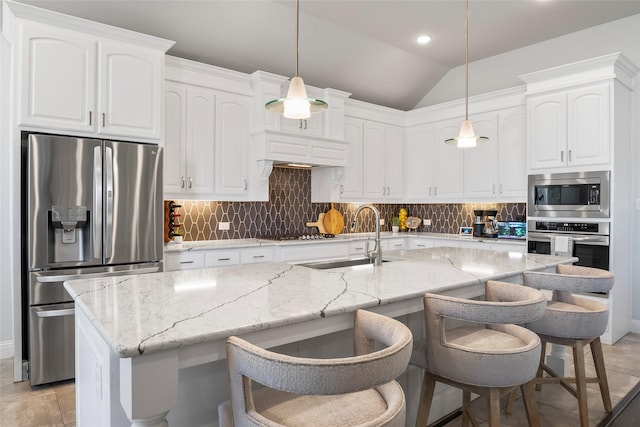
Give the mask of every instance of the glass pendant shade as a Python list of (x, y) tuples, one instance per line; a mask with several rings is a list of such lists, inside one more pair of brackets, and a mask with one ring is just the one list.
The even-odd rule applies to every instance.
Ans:
[(286, 98), (282, 98), (266, 103), (265, 108), (270, 111), (280, 114), (287, 118), (294, 119), (307, 119), (311, 114), (319, 112), (324, 109), (329, 105), (324, 101), (312, 98), (308, 98), (302, 77), (297, 76), (292, 78), (290, 84)]
[(265, 108), (270, 111), (280, 114), (287, 118), (294, 119), (307, 119), (313, 114), (327, 108), (328, 104), (324, 101), (312, 98), (308, 98), (303, 80), (298, 74), (299, 64), (299, 0), (296, 0), (296, 74), (291, 80), (286, 99), (282, 98), (270, 101), (265, 104)]
[(477, 146), (477, 142), (486, 141), (490, 138), (487, 137), (475, 135), (471, 121), (467, 120), (464, 120), (461, 126), (459, 134), (457, 137), (445, 140), (445, 143), (452, 144), (456, 144), (458, 148), (469, 148)]

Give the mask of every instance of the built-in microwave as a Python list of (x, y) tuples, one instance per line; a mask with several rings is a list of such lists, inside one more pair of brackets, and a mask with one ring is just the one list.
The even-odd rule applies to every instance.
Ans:
[(609, 218), (610, 214), (609, 202), (610, 198), (610, 171), (592, 171), (585, 172), (529, 175), (528, 182), (528, 216), (533, 217), (600, 218)]

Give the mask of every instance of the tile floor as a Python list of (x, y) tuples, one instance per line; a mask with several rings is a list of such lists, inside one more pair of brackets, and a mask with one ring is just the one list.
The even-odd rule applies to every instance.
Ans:
[[(75, 389), (73, 380), (50, 385), (31, 387), (28, 382), (13, 383), (13, 359), (1, 359), (0, 364), (0, 427), (75, 426)], [(603, 345), (604, 356), (611, 393), (612, 402), (614, 407), (640, 379), (640, 334), (629, 334), (613, 346)], [(574, 398), (558, 385), (547, 385), (537, 394), (542, 426), (561, 427), (578, 425), (577, 405)], [(590, 425), (595, 426), (606, 416), (596, 384), (588, 384)], [(518, 398), (513, 414), (502, 416), (502, 425), (506, 427), (526, 425), (523, 404)], [(479, 420), (486, 420), (486, 402), (478, 398), (473, 404), (474, 410)], [(587, 355), (587, 374), (592, 376), (594, 370), (591, 357)], [(459, 418), (451, 422), (447, 426), (456, 426), (461, 423)], [(484, 422), (480, 425), (488, 425)]]

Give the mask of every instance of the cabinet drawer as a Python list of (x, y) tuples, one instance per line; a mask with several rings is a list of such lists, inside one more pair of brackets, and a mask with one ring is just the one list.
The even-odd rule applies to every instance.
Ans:
[(398, 238), (396, 239), (389, 239), (385, 241), (385, 245), (388, 250), (394, 250), (405, 249), (408, 247), (404, 238)]
[(417, 238), (415, 239), (411, 239), (411, 243), (410, 245), (411, 249), (417, 249), (430, 248), (434, 247), (434, 245), (432, 241), (425, 239), (421, 239)]
[(207, 252), (206, 257), (206, 267), (215, 267), (227, 265), (236, 265), (240, 263), (240, 254), (239, 250), (225, 250), (221, 251), (213, 251)]
[(204, 253), (200, 252), (184, 252), (186, 253), (170, 254), (165, 255), (165, 271), (171, 271), (203, 268), (205, 264), (205, 260)]
[(375, 240), (358, 240), (356, 241), (349, 242), (349, 255), (364, 255), (367, 248), (367, 241), (369, 250), (373, 250), (375, 246)]
[(273, 248), (269, 247), (270, 248), (259, 248), (243, 249), (241, 252), (240, 260), (242, 264), (256, 263), (269, 262), (273, 261)]

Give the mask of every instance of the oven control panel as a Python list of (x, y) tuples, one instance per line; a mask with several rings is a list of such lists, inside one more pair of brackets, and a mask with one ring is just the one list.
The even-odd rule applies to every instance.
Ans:
[(530, 221), (529, 230), (534, 231), (560, 232), (575, 233), (588, 233), (604, 235), (609, 235), (609, 223), (597, 222), (565, 222), (543, 221)]

